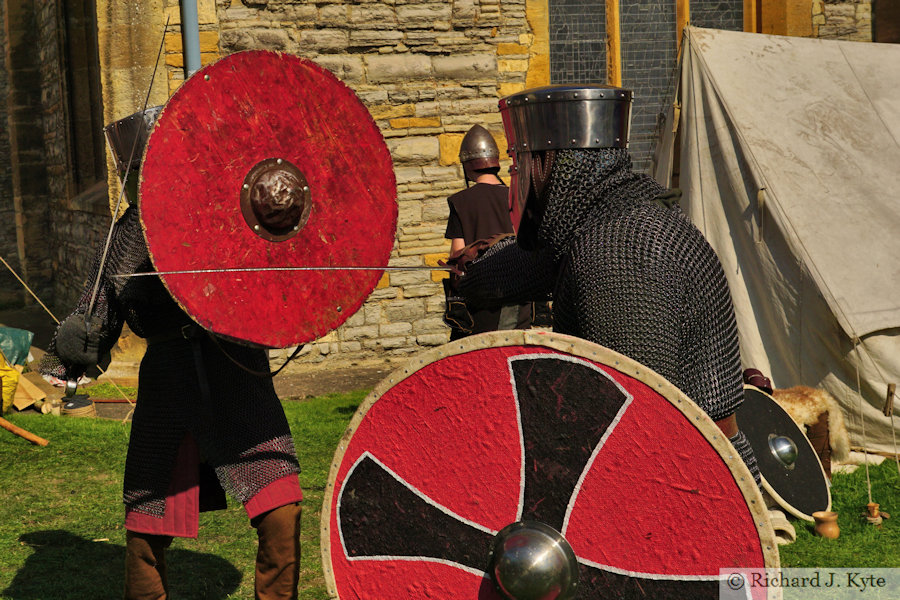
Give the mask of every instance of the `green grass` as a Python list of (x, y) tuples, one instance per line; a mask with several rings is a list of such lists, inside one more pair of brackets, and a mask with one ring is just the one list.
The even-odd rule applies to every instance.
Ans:
[[(124, 571), (124, 533), (121, 485), (130, 426), (117, 421), (55, 417), (24, 413), (6, 416), (9, 421), (51, 441), (45, 448), (34, 446), (20, 438), (0, 429), (0, 598), (14, 600), (95, 600), (120, 598)], [(176, 539), (169, 553), (172, 597), (183, 599), (252, 599), (256, 538), (242, 507), (232, 500), (227, 510), (201, 514), (199, 539)], [(336, 444), (366, 392), (323, 396), (308, 401), (284, 403), (303, 471), (300, 477), (305, 496), (302, 523), (301, 599), (310, 600), (327, 599), (319, 550), (319, 522), (324, 489)]]
[(880, 465), (868, 468), (872, 487), (872, 501), (880, 504), (881, 510), (889, 514), (892, 518), (884, 520), (880, 528), (869, 524), (863, 516), (869, 501), (867, 490), (865, 468), (861, 467), (851, 474), (834, 473), (832, 492), (832, 510), (838, 513), (839, 538), (832, 540), (816, 536), (813, 531), (813, 524), (805, 521), (792, 521), (797, 531), (797, 538), (794, 543), (780, 548), (781, 562), (783, 567), (855, 567), (884, 568), (900, 567), (900, 475), (896, 461), (888, 459)]
[(135, 400), (137, 396), (137, 388), (128, 386), (117, 386), (107, 382), (93, 382), (83, 386), (79, 386), (78, 393), (85, 393), (93, 398), (114, 399), (121, 399), (124, 394), (129, 400)]
[[(49, 447), (34, 447), (18, 437), (0, 430), (0, 598), (12, 600), (94, 600), (121, 597), (125, 532), (122, 527), (121, 482), (130, 425), (114, 421), (19, 414), (7, 416), (10, 421), (51, 441)], [(887, 461), (870, 469), (874, 500), (895, 517), (885, 521), (880, 529), (867, 524), (861, 516), (867, 501), (864, 468), (850, 475), (835, 474), (832, 492), (841, 530), (839, 540), (817, 538), (805, 521), (793, 521), (798, 534), (796, 543), (779, 548), (783, 567), (900, 567), (900, 479), (895, 462)], [(252, 599), (255, 536), (240, 505), (233, 503), (228, 510), (201, 514), (199, 539), (176, 539), (169, 553), (173, 599)], [(303, 402), (284, 402), (303, 470), (301, 481), (305, 495), (302, 532), (301, 599), (326, 600), (319, 548), (319, 522), (324, 488), (336, 444), (365, 392), (320, 397)]]

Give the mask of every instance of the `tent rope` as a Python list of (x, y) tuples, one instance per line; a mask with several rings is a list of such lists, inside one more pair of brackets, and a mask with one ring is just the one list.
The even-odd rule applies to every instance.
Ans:
[[(32, 296), (54, 321), (58, 326), (60, 322), (50, 309), (46, 306), (36, 294), (2, 256), (0, 256), (0, 260), (14, 276), (23, 286), (28, 293)], [(113, 380), (109, 380), (112, 385), (130, 405), (134, 406), (134, 402), (132, 402), (121, 388)], [(104, 369), (99, 365), (95, 365), (102, 374), (106, 373)]]

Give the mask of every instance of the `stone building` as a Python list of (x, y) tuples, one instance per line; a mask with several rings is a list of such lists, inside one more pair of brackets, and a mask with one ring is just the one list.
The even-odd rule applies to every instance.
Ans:
[[(373, 116), (391, 152), (397, 182), (398, 226), (391, 266), (434, 266), (450, 247), (443, 237), (447, 213), (446, 198), (464, 184), (457, 154), (462, 135), (474, 123), (485, 125), (505, 148), (497, 105), (499, 97), (548, 82), (605, 82), (605, 3), (583, 0), (197, 0), (201, 59), (205, 65), (226, 54), (249, 49), (279, 50), (312, 59), (332, 72), (354, 90)], [(40, 298), (61, 312), (69, 309), (77, 296), (96, 248), (105, 237), (118, 187), (101, 133), (102, 125), (135, 112), (148, 97), (150, 105), (163, 104), (185, 79), (180, 0), (0, 0), (0, 91), (8, 100), (0, 105), (0, 254)], [(786, 3), (773, 0), (621, 0), (623, 83), (636, 91), (632, 149), (638, 169), (647, 166), (655, 144), (656, 124), (671, 89), (677, 48), (676, 13), (688, 4), (693, 25), (785, 34), (872, 40), (873, 17), (871, 0), (796, 0)], [(364, 306), (337, 330), (307, 345), (294, 367), (398, 359), (449, 339), (442, 321), (443, 295), (439, 271), (392, 271), (386, 274)], [(5, 267), (0, 266), (0, 308), (32, 301)]]

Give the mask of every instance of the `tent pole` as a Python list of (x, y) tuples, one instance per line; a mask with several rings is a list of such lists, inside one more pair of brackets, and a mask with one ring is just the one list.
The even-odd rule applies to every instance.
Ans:
[(690, 22), (690, 0), (676, 0), (676, 55), (680, 54), (684, 28)]
[(605, 4), (606, 12), (606, 31), (607, 35), (606, 46), (607, 72), (607, 84), (618, 87), (622, 86), (621, 67), (620, 15), (619, 6), (619, 0), (606, 0)]

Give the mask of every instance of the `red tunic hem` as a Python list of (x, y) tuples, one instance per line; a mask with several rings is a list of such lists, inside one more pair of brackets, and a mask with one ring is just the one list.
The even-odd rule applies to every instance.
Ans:
[[(187, 434), (179, 449), (165, 503), (165, 510), (162, 517), (158, 517), (126, 508), (125, 528), (132, 532), (176, 537), (197, 538), (199, 526), (199, 501), (200, 495), (198, 466), (199, 462), (199, 451), (196, 443), (192, 436)], [(303, 495), (297, 474), (292, 474), (276, 480), (264, 487), (244, 504), (246, 512), (251, 519), (263, 513), (288, 504), (302, 501)]]

